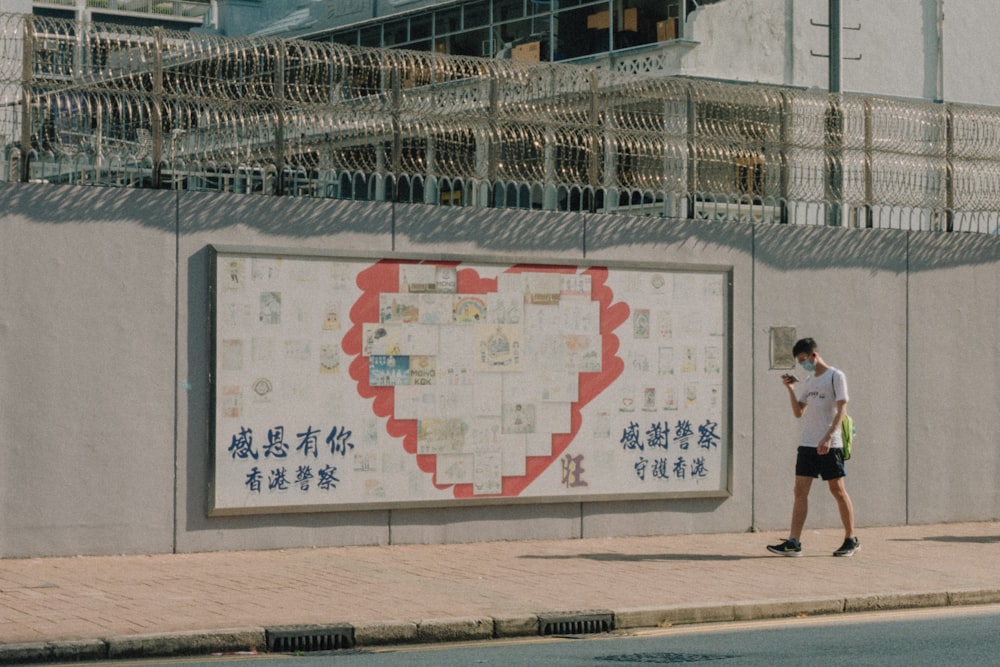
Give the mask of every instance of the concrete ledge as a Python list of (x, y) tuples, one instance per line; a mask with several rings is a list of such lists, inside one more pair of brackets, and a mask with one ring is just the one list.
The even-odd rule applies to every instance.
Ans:
[(418, 638), (418, 626), (416, 622), (408, 621), (387, 621), (383, 622), (375, 622), (354, 624), (354, 637), (356, 646), (376, 646), (411, 643), (416, 642)]
[(107, 644), (104, 640), (85, 640), (56, 642), (49, 644), (52, 659), (56, 661), (77, 661), (103, 659), (107, 654)]
[(949, 604), (955, 606), (989, 604), (1000, 603), (1000, 588), (993, 590), (981, 590), (959, 591), (949, 592), (948, 595)]
[(759, 603), (734, 604), (734, 620), (740, 621), (749, 620), (783, 618), (803, 615), (804, 616), (825, 615), (841, 613), (845, 612), (845, 601), (842, 597), (816, 600), (783, 600)]
[(529, 614), (523, 615), (493, 617), (494, 631), (495, 638), (509, 637), (534, 636), (539, 635), (539, 619), (537, 615)]
[(948, 593), (939, 593), (929, 592), (927, 593), (895, 594), (852, 597), (846, 599), (844, 612), (874, 611), (892, 609), (918, 608), (929, 607), (945, 607), (949, 605)]
[(667, 607), (663, 609), (663, 619), (659, 625), (690, 624), (734, 621), (735, 617), (734, 605), (730, 603), (723, 603), (692, 607)]
[(625, 609), (615, 612), (615, 629), (655, 627), (680, 624), (737, 621), (788, 617), (800, 615), (824, 615), (845, 612), (845, 600), (840, 598), (813, 600), (782, 600), (770, 602), (708, 605), (703, 607), (654, 607)]
[(488, 617), (464, 617), (466, 618), (430, 619), (420, 621), (417, 626), (417, 633), (418, 641), (427, 642), (441, 642), (489, 639), (493, 638), (494, 626), (493, 619)]
[(49, 662), (74, 662), (107, 659), (107, 644), (100, 640), (81, 640), (59, 642), (39, 643), (0, 644), (0, 664), (19, 664)]
[[(853, 596), (846, 598), (777, 600), (757, 603), (717, 603), (698, 606), (673, 606), (630, 608), (612, 612), (616, 629), (661, 627), (672, 625), (710, 623), (898, 609), (961, 606), (1000, 603), (1000, 589)], [(236, 629), (123, 636), (101, 640), (0, 644), (0, 665), (57, 662), (94, 661), (125, 658), (147, 658), (246, 651), (265, 652), (267, 639), (264, 628), (238, 628)], [(353, 629), (356, 646), (398, 645), (417, 642), (441, 642), (486, 640), (496, 637), (534, 636), (539, 634), (542, 616), (530, 613), (493, 617), (464, 617), (433, 619), (418, 621), (390, 621), (348, 624)]]
[(267, 648), (264, 628), (244, 628), (207, 631), (123, 636), (107, 639), (108, 659), (143, 657), (162, 657), (179, 655), (206, 654), (218, 652), (253, 651), (263, 651)]
[(669, 613), (664, 607), (660, 606), (654, 607), (644, 607), (624, 609), (614, 612), (616, 629), (645, 628), (650, 627), (658, 627), (668, 623)]

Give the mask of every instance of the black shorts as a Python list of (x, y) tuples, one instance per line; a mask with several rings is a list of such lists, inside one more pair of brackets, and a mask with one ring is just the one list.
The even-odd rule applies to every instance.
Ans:
[(822, 456), (818, 455), (816, 447), (799, 446), (796, 465), (796, 476), (801, 476), (814, 478), (820, 477), (825, 481), (837, 479), (846, 475), (843, 458), (843, 450), (839, 448), (831, 448), (828, 453)]

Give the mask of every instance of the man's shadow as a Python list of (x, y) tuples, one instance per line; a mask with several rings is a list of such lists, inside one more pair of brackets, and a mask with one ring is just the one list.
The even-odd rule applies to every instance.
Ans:
[(575, 558), (606, 562), (660, 562), (683, 561), (734, 561), (764, 558), (774, 558), (766, 554), (758, 556), (731, 555), (721, 554), (630, 554), (608, 553), (583, 553), (574, 555), (523, 555), (519, 558), (530, 559), (539, 559), (562, 560), (569, 558)]
[(917, 542), (922, 541), (932, 541), (948, 543), (987, 544), (1000, 543), (1000, 535), (966, 536), (935, 536), (919, 538), (894, 538), (889, 541)]

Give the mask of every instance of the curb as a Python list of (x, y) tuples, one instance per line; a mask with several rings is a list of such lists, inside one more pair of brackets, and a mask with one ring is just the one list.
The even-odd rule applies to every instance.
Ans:
[[(532, 636), (541, 636), (544, 619), (552, 617), (589, 619), (598, 613), (611, 615), (611, 630), (617, 630), (691, 624), (756, 620), (902, 609), (967, 606), (1000, 603), (1000, 589), (808, 599), (795, 599), (748, 603), (718, 603), (693, 606), (671, 606), (627, 609), (603, 612), (593, 610), (485, 617), (438, 618), (419, 621), (400, 620), (329, 626), (346, 630), (350, 635), (350, 648), (421, 643), (438, 643)], [(218, 653), (263, 653), (267, 651), (269, 630), (273, 632), (275, 628), (255, 627), (123, 636), (101, 639), (12, 644), (0, 644), (0, 665), (52, 662), (74, 662), (129, 658), (160, 658)], [(301, 626), (302, 633), (315, 631), (317, 625)], [(284, 634), (299, 626), (279, 626)]]
[(262, 627), (238, 629), (121, 636), (105, 639), (13, 644), (0, 645), (0, 664), (20, 664), (46, 662), (74, 662), (129, 658), (147, 658), (247, 651), (254, 651), (264, 646), (265, 631)]

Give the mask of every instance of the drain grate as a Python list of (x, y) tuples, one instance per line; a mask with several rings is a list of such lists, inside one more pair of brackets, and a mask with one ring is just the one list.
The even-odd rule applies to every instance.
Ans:
[(312, 652), (354, 648), (354, 638), (353, 627), (349, 625), (312, 625), (310, 626), (293, 626), (269, 628), (265, 629), (268, 652)]
[(539, 634), (544, 636), (594, 634), (611, 632), (614, 628), (614, 616), (612, 612), (576, 612), (539, 615)]

